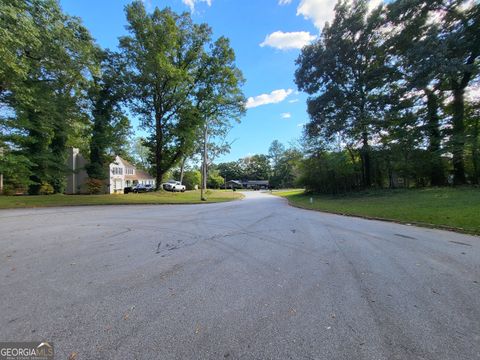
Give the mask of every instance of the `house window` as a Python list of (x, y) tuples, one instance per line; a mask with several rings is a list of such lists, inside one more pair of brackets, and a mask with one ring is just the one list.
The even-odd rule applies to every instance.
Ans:
[(132, 168), (126, 168), (126, 174), (129, 175), (134, 175), (134, 169)]
[(112, 169), (112, 173), (115, 175), (123, 175), (123, 168), (119, 167), (113, 167)]

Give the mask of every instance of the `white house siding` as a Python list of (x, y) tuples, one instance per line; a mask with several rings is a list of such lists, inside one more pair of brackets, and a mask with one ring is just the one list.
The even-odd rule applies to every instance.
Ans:
[(118, 156), (117, 155), (114, 162), (110, 164), (110, 193), (123, 193), (125, 187), (134, 186), (138, 184), (143, 185), (150, 185), (155, 186), (155, 180), (148, 174), (141, 170), (137, 170), (134, 166), (127, 161)]
[(120, 157), (116, 156), (115, 160), (109, 165), (110, 171), (110, 183), (109, 190), (111, 194), (118, 193), (123, 193), (125, 185), (125, 179), (126, 167), (124, 163)]

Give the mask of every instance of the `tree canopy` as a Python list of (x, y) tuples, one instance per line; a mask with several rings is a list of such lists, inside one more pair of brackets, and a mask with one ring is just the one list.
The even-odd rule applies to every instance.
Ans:
[[(66, 155), (66, 147), (75, 142), (75, 131), (77, 124), (85, 124), (87, 120), (84, 107), (84, 102), (89, 82), (89, 75), (97, 71), (95, 56), (96, 48), (88, 31), (78, 19), (64, 14), (55, 0), (34, 0), (32, 1), (6, 1), (1, 4), (0, 30), (3, 39), (0, 59), (0, 95), (3, 108), (0, 121), (2, 129), (1, 140), (12, 166), (18, 166), (18, 173), (30, 174), (28, 178), (17, 179), (15, 186), (29, 186), (30, 193), (39, 193), (42, 186), (57, 192), (63, 192)], [(12, 160), (16, 156), (19, 162)]]
[[(7, 187), (16, 191), (28, 189), (31, 194), (63, 192), (66, 178), (70, 170), (66, 167), (67, 147), (79, 147), (89, 162), (86, 169), (90, 178), (109, 185), (109, 164), (116, 155), (135, 161), (130, 151), (140, 157), (141, 167), (155, 173), (159, 187), (165, 174), (184, 158), (195, 153), (202, 142), (201, 134), (206, 125), (211, 139), (208, 146), (213, 151), (220, 152), (228, 150), (228, 146), (216, 146), (212, 139), (226, 135), (231, 121), (238, 121), (244, 112), (244, 97), (241, 91), (243, 76), (235, 64), (235, 55), (227, 38), (212, 39), (212, 31), (208, 25), (193, 23), (189, 13), (178, 14), (167, 8), (147, 12), (142, 1), (134, 1), (125, 7), (128, 35), (121, 37), (118, 51), (103, 50), (97, 45), (79, 19), (63, 13), (57, 0), (7, 0), (0, 3), (0, 34), (2, 41), (0, 48), (0, 173), (4, 174)], [(136, 146), (130, 146), (132, 131), (127, 113), (136, 116), (147, 136), (137, 137)]]
[[(479, 178), (472, 166), (464, 163), (476, 159), (478, 140), (471, 142), (469, 130), (475, 134), (476, 128), (467, 126), (465, 91), (479, 80), (479, 10), (479, 2), (438, 0), (392, 1), (371, 10), (366, 0), (339, 1), (335, 9), (335, 17), (331, 24), (327, 24), (318, 39), (304, 48), (298, 58), (295, 78), (298, 88), (310, 95), (307, 103), (310, 122), (306, 125), (305, 142), (318, 147), (310, 156), (310, 165), (305, 169), (318, 179), (318, 188), (328, 192), (340, 188), (326, 183), (344, 181), (348, 190), (376, 186), (407, 186), (412, 183), (418, 186), (433, 185), (444, 185), (449, 181), (456, 184), (477, 183)], [(323, 168), (324, 176), (312, 173)], [(474, 98), (468, 106), (479, 102)], [(310, 186), (316, 182), (312, 179)]]
[(238, 118), (243, 111), (243, 96), (238, 88), (243, 80), (240, 72), (234, 65), (234, 54), (226, 38), (220, 38), (212, 43), (210, 26), (203, 24), (193, 24), (189, 13), (177, 14), (167, 8), (163, 10), (156, 9), (149, 14), (140, 0), (126, 6), (129, 35), (120, 39), (120, 47), (127, 63), (126, 78), (132, 88), (130, 99), (130, 107), (133, 113), (140, 117), (144, 129), (150, 133), (145, 145), (150, 148), (151, 160), (159, 187), (166, 172), (181, 161), (184, 156), (192, 154), (198, 141), (199, 130), (208, 123), (218, 130), (225, 121), (225, 117)]

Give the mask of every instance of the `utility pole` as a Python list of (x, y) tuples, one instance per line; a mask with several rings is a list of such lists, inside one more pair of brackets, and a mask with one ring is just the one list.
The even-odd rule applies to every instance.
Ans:
[(201, 201), (207, 201), (205, 194), (207, 186), (207, 169), (208, 155), (207, 151), (208, 133), (208, 121), (205, 122), (204, 132), (203, 153), (202, 175), (201, 197)]

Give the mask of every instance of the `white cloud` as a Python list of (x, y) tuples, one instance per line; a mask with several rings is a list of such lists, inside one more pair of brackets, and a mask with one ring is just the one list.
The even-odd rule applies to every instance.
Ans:
[[(334, 8), (338, 0), (302, 0), (297, 8), (297, 16), (302, 16), (306, 19), (312, 21), (317, 28), (321, 30), (324, 26), (326, 22), (331, 22), (335, 16)], [(383, 0), (369, 0), (369, 10), (371, 11), (383, 3)]]
[(291, 118), (291, 113), (287, 113), (289, 112), (285, 113), (282, 113), (281, 116), (282, 119), (287, 119)]
[(298, 122), (297, 127), (303, 127), (307, 124), (305, 123), (299, 123)]
[(338, 0), (301, 0), (301, 1), (297, 9), (297, 16), (302, 16), (308, 20), (312, 20), (314, 24), (318, 29), (322, 29), (327, 21), (331, 21), (334, 17), (334, 7)]
[(291, 3), (293, 1), (291, 0), (279, 0), (278, 3), (280, 5), (286, 5)]
[(291, 89), (280, 89), (272, 91), (270, 94), (262, 94), (254, 97), (250, 97), (247, 99), (246, 108), (252, 108), (264, 105), (278, 103), (283, 101), (294, 91)]
[(299, 99), (293, 99), (288, 101), (290, 102), (288, 103), (295, 103), (299, 102)]
[(182, 2), (190, 8), (190, 9), (192, 13), (195, 9), (195, 5), (198, 3), (203, 2), (210, 6), (212, 5), (212, 0), (182, 0)]
[(316, 37), (308, 32), (303, 31), (297, 32), (288, 32), (276, 31), (271, 34), (267, 35), (264, 41), (259, 45), (262, 47), (268, 46), (279, 49), (283, 50), (296, 49), (300, 49), (314, 40)]

